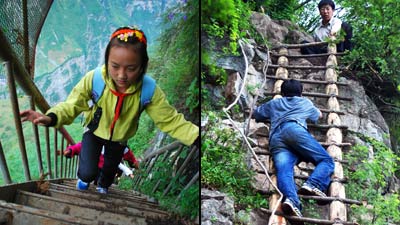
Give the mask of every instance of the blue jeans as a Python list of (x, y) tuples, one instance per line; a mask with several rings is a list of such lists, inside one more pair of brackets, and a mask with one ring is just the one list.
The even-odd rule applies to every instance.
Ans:
[(287, 197), (294, 202), (297, 207), (301, 209), (300, 201), (297, 194), (297, 190), (294, 178), (294, 166), (302, 161), (310, 162), (315, 165), (315, 169), (306, 182), (316, 187), (322, 191), (326, 191), (330, 183), (330, 177), (334, 170), (334, 162), (333, 160), (326, 151), (311, 135), (306, 129), (293, 120), (280, 125), (272, 135), (270, 139), (270, 150), (272, 154), (277, 176), (278, 187), (286, 199)]

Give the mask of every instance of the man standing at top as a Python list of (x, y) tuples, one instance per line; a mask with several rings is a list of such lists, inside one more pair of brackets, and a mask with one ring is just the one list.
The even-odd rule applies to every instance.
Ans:
[[(321, 17), (321, 21), (319, 25), (316, 29), (314, 33), (314, 40), (317, 42), (326, 41), (326, 38), (331, 37), (338, 37), (342, 28), (345, 34), (344, 40), (337, 44), (337, 52), (343, 52), (346, 50), (352, 50), (352, 44), (350, 39), (352, 38), (352, 29), (350, 25), (345, 22), (343, 22), (338, 18), (332, 17), (335, 10), (335, 3), (331, 0), (321, 0), (318, 5), (319, 12)], [(316, 54), (327, 53), (327, 46), (325, 45), (323, 46), (317, 46), (305, 47), (301, 48), (301, 54)], [(308, 43), (306, 40), (301, 43)]]

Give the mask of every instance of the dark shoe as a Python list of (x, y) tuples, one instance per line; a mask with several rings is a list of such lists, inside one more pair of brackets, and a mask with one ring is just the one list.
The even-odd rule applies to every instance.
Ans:
[(300, 189), (299, 188), (298, 194), (314, 196), (325, 197), (327, 197), (327, 195), (323, 192), (317, 188), (310, 184), (306, 183), (304, 183)]
[(293, 202), (289, 199), (286, 199), (283, 203), (282, 205), (282, 209), (285, 214), (292, 216), (303, 217), (301, 212), (299, 208), (297, 208)]
[[(300, 189), (299, 188), (298, 194), (303, 195), (314, 196), (323, 197), (327, 197), (327, 195), (323, 192), (317, 188), (312, 185), (308, 184), (309, 183), (304, 183)], [(316, 203), (319, 205), (324, 205), (329, 204), (330, 201), (326, 200), (316, 200)]]

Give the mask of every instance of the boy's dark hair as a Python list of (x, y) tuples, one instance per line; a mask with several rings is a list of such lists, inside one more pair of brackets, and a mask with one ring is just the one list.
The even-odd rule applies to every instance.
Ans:
[(281, 86), (281, 92), (284, 97), (290, 97), (297, 96), (301, 97), (303, 88), (302, 84), (298, 81), (293, 79), (291, 79), (283, 82)]
[[(133, 36), (129, 36), (127, 37), (127, 41), (122, 40), (117, 37), (113, 37), (109, 42), (106, 48), (105, 55), (105, 64), (107, 74), (108, 72), (108, 63), (110, 51), (111, 48), (115, 46), (123, 46), (121, 47), (133, 46), (135, 50), (139, 51), (138, 52), (142, 57), (142, 61), (140, 73), (138, 80), (142, 80), (147, 69), (149, 59), (147, 51), (147, 44), (143, 43), (143, 41), (140, 41), (139, 38), (134, 35)], [(134, 29), (130, 27), (120, 27), (113, 32), (113, 34), (120, 30), (127, 29)], [(135, 29), (139, 31), (143, 34), (145, 40), (147, 39), (146, 38), (144, 34), (141, 30)]]
[(320, 8), (326, 5), (330, 5), (334, 11), (335, 9), (335, 5), (333, 1), (331, 0), (321, 0), (318, 5), (318, 9), (322, 9)]

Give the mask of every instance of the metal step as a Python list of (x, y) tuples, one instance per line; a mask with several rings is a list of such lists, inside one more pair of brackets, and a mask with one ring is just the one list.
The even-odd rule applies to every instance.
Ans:
[(23, 191), (19, 191), (16, 197), (16, 203), (23, 205), (32, 207), (40, 209), (45, 209), (53, 211), (61, 214), (65, 214), (73, 216), (87, 220), (98, 221), (95, 223), (108, 224), (131, 224), (146, 225), (146, 220), (144, 216), (132, 215), (127, 211), (123, 209), (118, 208), (114, 208), (115, 206), (110, 206), (98, 204), (95, 200), (89, 203), (81, 201), (61, 199), (43, 195)]
[(78, 191), (75, 187), (67, 186), (56, 184), (50, 184), (50, 189), (48, 190), (58, 190), (67, 193), (92, 199), (94, 200), (111, 199), (114, 201), (125, 201), (128, 203), (136, 202), (141, 204), (142, 207), (148, 206), (149, 208), (154, 209), (159, 209), (158, 205), (154, 202), (149, 201), (146, 197), (138, 196), (131, 196), (122, 194), (118, 194), (111, 192), (114, 190), (110, 190), (110, 192), (106, 195), (102, 195), (96, 192), (95, 188), (90, 186), (89, 190), (85, 191)]
[[(122, 195), (133, 197), (142, 198), (147, 198), (147, 196), (135, 191), (126, 191), (115, 188), (117, 187), (113, 185), (111, 187), (110, 185), (109, 191), (111, 194)], [(74, 189), (76, 189), (76, 181), (78, 180), (70, 180), (60, 183), (60, 185), (71, 187)], [(95, 190), (95, 184), (94, 186), (91, 182), (89, 190), (93, 190), (91, 189)]]
[(0, 224), (14, 225), (22, 225), (43, 224), (50, 225), (73, 224), (93, 224), (93, 221), (72, 216), (42, 209), (33, 208), (31, 207), (3, 201), (0, 201)]
[(147, 217), (151, 217), (168, 216), (168, 213), (159, 209), (158, 205), (150, 204), (146, 204), (146, 202), (140, 201), (135, 201), (116, 198), (111, 198), (107, 196), (101, 195), (96, 193), (97, 196), (90, 195), (86, 192), (76, 191), (75, 192), (55, 190), (50, 188), (47, 195), (53, 197), (63, 199), (67, 199), (81, 202), (87, 204), (92, 204), (98, 205), (104, 207), (108, 207), (121, 208), (121, 210), (131, 213), (133, 215), (143, 216)]

